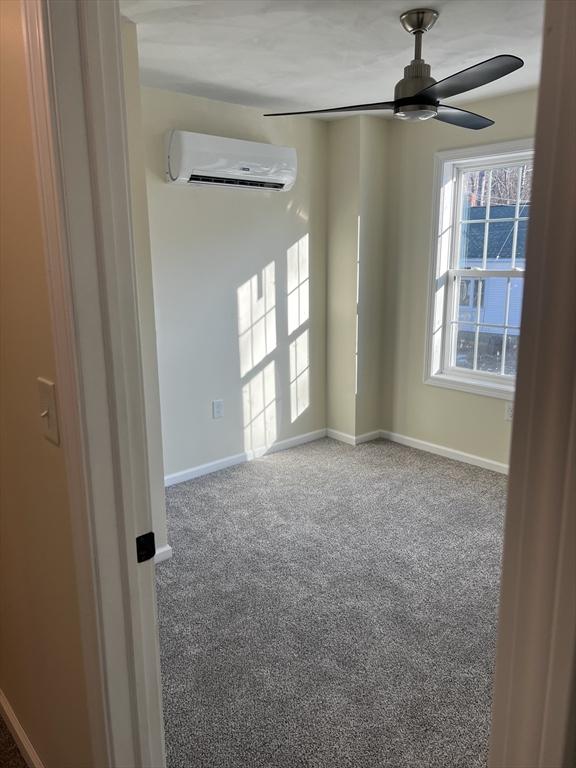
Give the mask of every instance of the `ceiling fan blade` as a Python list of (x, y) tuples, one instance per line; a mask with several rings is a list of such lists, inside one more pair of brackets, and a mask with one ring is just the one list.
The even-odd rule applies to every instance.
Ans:
[(463, 110), (450, 106), (440, 104), (437, 108), (437, 114), (434, 119), (450, 124), (474, 130), (479, 130), (490, 126), (494, 124), (493, 120), (469, 111)]
[(363, 111), (371, 110), (373, 111), (394, 109), (394, 102), (376, 102), (378, 103), (355, 105), (351, 106), (325, 109), (294, 112), (278, 113), (265, 114), (264, 117), (273, 116), (283, 116), (306, 115), (328, 113)]
[(463, 70), (440, 81), (420, 91), (417, 96), (424, 95), (437, 100), (441, 100), (476, 88), (491, 82), (509, 74), (523, 66), (524, 62), (521, 58), (511, 55), (499, 55)]

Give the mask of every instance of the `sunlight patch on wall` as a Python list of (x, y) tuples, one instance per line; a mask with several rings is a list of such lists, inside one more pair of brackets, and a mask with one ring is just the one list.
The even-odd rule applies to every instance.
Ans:
[(305, 207), (301, 204), (296, 205), (295, 199), (291, 199), (286, 208), (286, 212), (293, 212), (297, 216), (304, 222), (307, 223), (309, 220), (309, 215)]
[(275, 275), (275, 262), (270, 262), (261, 272), (253, 276), (237, 289), (240, 366), (241, 376), (245, 376), (251, 370), (276, 348)]
[(292, 423), (307, 409), (310, 403), (309, 364), (309, 339), (308, 330), (304, 330), (289, 346), (290, 366), (290, 386), (291, 420)]
[(268, 448), (275, 442), (277, 434), (276, 415), (276, 387), (275, 364), (273, 360), (264, 369), (253, 376), (243, 387), (242, 393), (243, 397), (244, 443), (245, 451), (251, 451)]
[(287, 252), (287, 300), (288, 332), (289, 336), (309, 319), (309, 242), (308, 233), (290, 247)]

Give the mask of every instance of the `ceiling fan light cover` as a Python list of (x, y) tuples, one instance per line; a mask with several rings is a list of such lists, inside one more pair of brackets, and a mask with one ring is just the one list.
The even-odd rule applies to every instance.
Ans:
[(394, 117), (401, 120), (415, 122), (427, 120), (436, 117), (437, 113), (437, 110), (435, 106), (428, 104), (404, 104), (406, 105), (396, 107), (394, 110)]

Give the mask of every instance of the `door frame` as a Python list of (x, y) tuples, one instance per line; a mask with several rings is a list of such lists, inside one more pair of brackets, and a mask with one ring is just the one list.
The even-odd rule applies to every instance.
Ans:
[[(24, 0), (32, 102), (56, 351), (60, 415), (74, 518), (75, 549), (95, 765), (115, 767), (162, 768), (165, 764), (153, 562), (136, 564), (134, 538), (151, 526), (146, 455), (146, 433), (131, 224), (118, 0)], [(565, 505), (549, 509), (541, 498), (540, 509), (527, 503), (546, 482), (537, 472), (538, 446), (532, 441), (522, 448), (522, 434), (536, 432), (546, 414), (533, 404), (551, 384), (536, 373), (544, 339), (521, 352), (510, 476), (511, 492), (507, 514), (490, 766), (497, 768), (525, 765), (527, 734), (537, 734), (530, 742), (530, 765), (548, 768), (567, 764), (569, 714), (574, 704), (574, 681), (563, 673), (573, 661), (576, 642), (573, 589), (569, 587), (575, 564), (567, 551), (570, 495), (569, 465), (565, 462)], [(573, 66), (574, 4), (567, 0), (547, 0), (543, 75), (536, 146), (535, 199), (553, 196), (543, 163), (574, 163), (574, 148), (559, 141), (560, 100)], [(524, 318), (542, 319), (539, 268), (528, 265)], [(534, 255), (552, 232), (543, 224), (531, 232), (528, 248)], [(574, 118), (575, 100), (564, 101), (562, 119)], [(536, 664), (538, 679), (527, 689), (525, 682)], [(559, 446), (566, 462), (574, 443)], [(522, 645), (520, 631), (530, 628), (530, 641)], [(547, 146), (546, 159), (538, 159), (538, 146)]]
[(547, 0), (544, 19), (542, 66), (539, 92), (531, 218), (528, 236), (524, 302), (511, 451), (503, 561), (489, 768), (552, 768), (576, 764), (576, 301), (575, 218), (573, 209), (576, 198), (576, 102), (566, 97), (576, 66), (576, 4), (571, 0)]
[(56, 364), (59, 416), (71, 507), (83, 653), (94, 765), (127, 768), (164, 768), (165, 762), (158, 638), (153, 559), (138, 564), (135, 537), (152, 530), (147, 457), (147, 441), (131, 221), (119, 6), (117, 0), (21, 0), (38, 182), (40, 193)]

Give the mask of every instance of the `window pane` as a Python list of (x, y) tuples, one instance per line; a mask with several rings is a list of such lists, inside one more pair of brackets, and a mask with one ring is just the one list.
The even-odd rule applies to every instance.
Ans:
[(504, 329), (480, 328), (478, 339), (477, 369), (481, 371), (500, 373), (501, 367), (502, 350)]
[(510, 269), (511, 267), (514, 227), (514, 222), (496, 222), (489, 222), (488, 229), (487, 269)]
[(532, 185), (533, 168), (532, 161), (522, 166), (520, 173), (521, 173), (520, 196), (519, 215), (527, 217), (530, 215), (531, 185)]
[(518, 221), (518, 230), (516, 248), (516, 256), (515, 267), (521, 269), (525, 269), (526, 264), (525, 260), (526, 238), (527, 240), (528, 221)]
[(509, 306), (507, 324), (514, 327), (519, 328), (521, 319), (524, 278), (512, 278), (510, 281), (510, 289)]
[(516, 375), (519, 343), (519, 332), (509, 331), (507, 336), (506, 345), (506, 356), (504, 373), (507, 375)]
[(483, 288), (481, 300), (480, 317), (480, 322), (484, 324), (501, 325), (505, 325), (507, 283), (507, 278), (486, 278), (482, 280)]
[(458, 263), (459, 268), (482, 267), (485, 227), (484, 223), (461, 224), (460, 253)]
[(478, 302), (483, 303), (482, 294), (484, 280), (476, 279), (461, 278), (459, 288), (458, 320), (461, 322), (469, 322), (476, 323), (478, 315)]
[(516, 202), (518, 194), (519, 166), (514, 167), (502, 168), (493, 168), (491, 176), (491, 189), (489, 218), (513, 218), (516, 214)]
[(489, 178), (489, 171), (480, 170), (464, 173), (462, 175), (462, 195), (461, 218), (463, 220), (470, 219), (477, 220), (486, 218), (486, 209)]
[(471, 370), (473, 369), (474, 355), (475, 332), (470, 325), (458, 326), (456, 345), (456, 358), (454, 362), (454, 366)]

